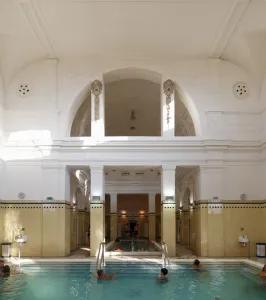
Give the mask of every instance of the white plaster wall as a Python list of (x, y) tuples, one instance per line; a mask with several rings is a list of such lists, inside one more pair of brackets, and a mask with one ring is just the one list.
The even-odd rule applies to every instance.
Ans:
[[(234, 165), (230, 166), (208, 167), (201, 167), (198, 175), (196, 187), (196, 196), (197, 200), (241, 200), (240, 197), (241, 194), (247, 194), (247, 200), (261, 200), (265, 198), (265, 191), (260, 191), (260, 182), (261, 174), (260, 169), (258, 164), (253, 165)], [(218, 197), (218, 199), (214, 198)]]
[(240, 200), (240, 194), (247, 194), (247, 200), (261, 200), (265, 198), (266, 193), (261, 193), (260, 188), (260, 180), (261, 176), (259, 164), (253, 165), (246, 165), (238, 166), (236, 165), (224, 167), (223, 180), (223, 190), (224, 200)]
[[(68, 135), (72, 119), (91, 83), (95, 79), (101, 77), (103, 73), (122, 68), (134, 67), (156, 71), (164, 78), (171, 78), (180, 88), (184, 95), (183, 100), (188, 108), (196, 124), (201, 126), (202, 137), (216, 137), (235, 139), (254, 139), (258, 138), (259, 119), (250, 113), (259, 110), (258, 87), (254, 85), (251, 77), (242, 70), (229, 62), (214, 60), (190, 61), (168, 61), (129, 61), (125, 60), (117, 61), (64, 61), (48, 60), (29, 65), (22, 69), (12, 80), (7, 89), (6, 105), (5, 132), (20, 131), (22, 125), (24, 130), (49, 130), (53, 138), (62, 138)], [(249, 88), (249, 97), (244, 100), (236, 99), (232, 91), (233, 85), (238, 81), (248, 82)], [(17, 88), (21, 82), (27, 82), (31, 87), (30, 97), (22, 98), (17, 94)]]
[(2, 144), (3, 127), (4, 123), (4, 121), (3, 123), (4, 115), (4, 88), (3, 86), (1, 74), (0, 75), (0, 148)]
[[(21, 140), (37, 140), (41, 139), (54, 138), (57, 132), (58, 120), (57, 97), (57, 87), (58, 83), (57, 68), (57, 60), (47, 60), (45, 61), (40, 61), (26, 66), (19, 71), (9, 84), (7, 88), (5, 100), (5, 115), (4, 113), (5, 131), (7, 140), (12, 140), (16, 139)], [(27, 82), (30, 92), (27, 97), (21, 97), (18, 93), (19, 84), (25, 84)]]
[(1, 73), (0, 76), (0, 199), (4, 198), (3, 197), (3, 191), (4, 185), (3, 180), (4, 164), (4, 160), (2, 160), (1, 150), (3, 141), (3, 130), (4, 120), (3, 122), (4, 116), (4, 86), (3, 88)]
[(43, 199), (42, 194), (42, 171), (41, 167), (37, 165), (29, 166), (21, 164), (20, 166), (16, 165), (10, 165), (10, 164), (5, 167), (5, 170), (3, 176), (4, 181), (3, 200), (19, 200), (18, 195), (22, 191), (25, 195), (25, 200), (39, 200)]
[(265, 75), (262, 81), (261, 87), (260, 100), (260, 108), (261, 114), (262, 132), (262, 139), (265, 140), (266, 136), (266, 75)]
[[(215, 197), (231, 200), (239, 199), (240, 193), (246, 193), (250, 199), (255, 200), (266, 197), (257, 174), (258, 166), (254, 163), (260, 159), (259, 143), (251, 146), (247, 141), (259, 141), (263, 130), (260, 111), (261, 103), (258, 94), (258, 88), (244, 71), (230, 63), (218, 60), (170, 62), (154, 61), (72, 61), (61, 61), (49, 60), (35, 63), (20, 70), (7, 87), (4, 116), (4, 128), (6, 141), (13, 141), (12, 148), (6, 147), (1, 153), (5, 160), (11, 160), (4, 169), (4, 182), (3, 199), (14, 200), (19, 192), (24, 192), (28, 200), (44, 199), (47, 195), (62, 200), (68, 197), (66, 175), (55, 168), (68, 165), (77, 166), (97, 164), (108, 165), (184, 165), (203, 166), (207, 164), (210, 168), (201, 173), (198, 186), (197, 199), (211, 199)], [(164, 141), (159, 137), (154, 139), (144, 138), (125, 138), (116, 143), (106, 140), (101, 143), (91, 145), (84, 140), (65, 138), (69, 133), (72, 118), (93, 80), (112, 70), (125, 68), (130, 66), (152, 70), (161, 74), (163, 78), (170, 78), (176, 82), (183, 92), (184, 101), (196, 123), (201, 125), (201, 137), (176, 138), (173, 142)], [(243, 100), (236, 99), (232, 92), (233, 85), (238, 81), (248, 82), (249, 88), (249, 96)], [(28, 82), (33, 89), (29, 97), (21, 98), (17, 93), (17, 87), (22, 82)], [(44, 159), (52, 159), (58, 160), (50, 171), (44, 171), (41, 166)], [(45, 140), (54, 145), (52, 149), (36, 146), (37, 140)], [(16, 144), (16, 140), (28, 141), (27, 147)], [(233, 141), (243, 140), (238, 146)], [(217, 140), (227, 140), (216, 145)], [(19, 166), (13, 163), (20, 159)], [(237, 166), (233, 166), (231, 162), (237, 162)], [(65, 141), (56, 142), (56, 138)], [(247, 162), (254, 164), (248, 166)]]

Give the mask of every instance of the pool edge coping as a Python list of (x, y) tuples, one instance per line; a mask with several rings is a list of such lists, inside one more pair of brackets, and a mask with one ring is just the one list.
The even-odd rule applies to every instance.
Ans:
[[(79, 262), (96, 262), (95, 257), (90, 257), (86, 258), (21, 258), (20, 263), (18, 259), (13, 258), (6, 260), (6, 261), (16, 265), (21, 264), (32, 264), (40, 262), (52, 262), (56, 263), (60, 262), (63, 263), (70, 262), (68, 263)], [(245, 258), (203, 258), (199, 257), (200, 261), (204, 263), (244, 263), (253, 267), (262, 268), (265, 263)], [(119, 259), (114, 257), (106, 257), (105, 261), (108, 262), (152, 262), (157, 263), (161, 262), (161, 258), (155, 259), (155, 258), (139, 256), (132, 257), (124, 256), (125, 257), (119, 256)], [(193, 262), (195, 258), (169, 258), (170, 262), (191, 263)]]

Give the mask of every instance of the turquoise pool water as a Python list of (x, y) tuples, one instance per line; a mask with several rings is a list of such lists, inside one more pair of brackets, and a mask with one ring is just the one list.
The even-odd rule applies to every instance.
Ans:
[[(150, 243), (149, 244), (147, 240), (133, 240), (133, 247), (135, 252), (137, 252), (142, 251), (140, 252), (147, 251), (158, 252), (160, 251), (154, 244)], [(121, 250), (127, 252), (131, 252), (132, 250), (132, 241), (130, 240), (120, 240), (119, 245)], [(116, 247), (116, 244), (115, 244), (109, 249), (106, 250), (108, 251), (115, 251)]]
[(112, 281), (99, 281), (92, 279), (92, 275), (95, 271), (95, 263), (40, 263), (32, 265), (23, 265), (22, 270), (23, 274), (12, 276), (6, 279), (0, 278), (0, 299), (11, 300), (83, 300), (87, 299), (108, 300), (120, 300), (130, 299), (147, 300), (151, 299), (158, 300), (190, 299), (205, 300), (214, 300), (215, 296), (219, 296), (223, 300), (266, 300), (266, 287), (260, 279), (255, 276), (260, 271), (243, 264), (205, 264), (205, 272), (199, 272), (191, 269), (189, 264), (172, 264), (169, 269), (169, 282), (162, 284), (158, 284), (155, 279), (159, 272), (161, 266), (154, 263), (133, 263), (123, 262), (115, 263), (107, 262), (106, 269), (107, 272), (115, 272), (117, 275), (117, 279)]

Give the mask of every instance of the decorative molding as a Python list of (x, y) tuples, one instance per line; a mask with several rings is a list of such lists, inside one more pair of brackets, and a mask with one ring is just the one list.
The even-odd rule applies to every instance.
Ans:
[(166, 102), (167, 118), (167, 123), (169, 126), (170, 118), (170, 110), (171, 98), (174, 93), (174, 85), (172, 81), (173, 80), (167, 79), (163, 84), (163, 89), (164, 93), (166, 96)]
[(250, 3), (250, 0), (234, 0), (229, 12), (226, 14), (226, 18), (220, 30), (217, 35), (213, 44), (210, 52), (210, 56), (216, 58), (220, 58), (223, 54), (223, 53), (231, 38), (234, 32), (236, 27), (240, 21), (243, 15), (248, 7)]
[(56, 54), (54, 48), (54, 44), (50, 36), (49, 37), (47, 26), (44, 17), (36, 0), (25, 0), (20, 3), (21, 8), (29, 23), (32, 29), (34, 34), (40, 45), (46, 58), (56, 58)]
[(192, 0), (71, 0), (72, 2), (77, 3), (97, 3), (101, 2), (110, 3), (141, 3), (139, 4), (146, 3), (178, 3), (186, 3)]
[(96, 80), (92, 82), (91, 87), (91, 91), (94, 96), (94, 120), (97, 121), (100, 119), (100, 96), (102, 92), (103, 88), (103, 85), (101, 81), (97, 80)]

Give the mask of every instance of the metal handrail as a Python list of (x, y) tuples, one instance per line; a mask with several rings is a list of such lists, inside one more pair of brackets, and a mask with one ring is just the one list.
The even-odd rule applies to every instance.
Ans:
[(101, 243), (100, 243), (97, 257), (96, 266), (96, 271), (101, 270), (105, 263), (104, 257), (105, 253), (105, 243), (103, 242)]
[(170, 265), (169, 257), (168, 253), (168, 249), (166, 244), (164, 241), (161, 245), (162, 260), (162, 264), (164, 268), (166, 265)]
[(132, 237), (131, 244), (131, 251), (134, 252), (135, 251), (134, 242), (133, 238)]

